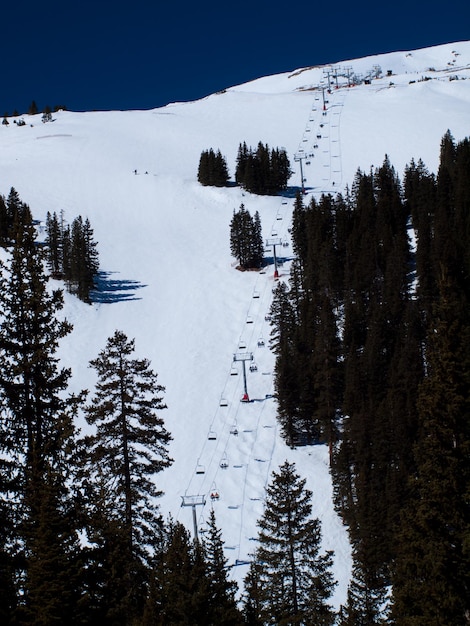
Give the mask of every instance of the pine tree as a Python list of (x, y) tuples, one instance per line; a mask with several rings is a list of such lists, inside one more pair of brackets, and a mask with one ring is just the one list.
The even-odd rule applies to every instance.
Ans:
[(280, 468), (279, 473), (273, 472), (273, 479), (266, 491), (266, 501), (263, 516), (258, 522), (260, 530), (258, 536), (259, 545), (254, 554), (248, 591), (252, 593), (255, 588), (258, 595), (248, 602), (251, 608), (257, 606), (259, 611), (257, 618), (262, 624), (275, 623), (281, 625), (308, 623), (320, 625), (331, 625), (334, 621), (334, 613), (327, 603), (335, 584), (331, 575), (332, 551), (319, 554), (321, 538), (320, 520), (312, 518), (311, 492), (305, 488), (306, 479), (302, 479), (295, 473), (295, 466), (286, 461)]
[(427, 375), (420, 388), (417, 406), (420, 423), (420, 432), (415, 448), (417, 472), (409, 477), (407, 503), (402, 513), (398, 537), (398, 549), (393, 585), (393, 618), (397, 626), (429, 626), (466, 624), (470, 611), (470, 553), (469, 549), (470, 521), (468, 498), (470, 491), (470, 441), (468, 388), (470, 384), (470, 364), (467, 347), (470, 335), (468, 298), (465, 298), (453, 278), (444, 271), (438, 283), (440, 296), (429, 332), (427, 355)]
[(125, 538), (122, 550), (145, 559), (162, 524), (154, 499), (160, 495), (154, 481), (156, 475), (171, 464), (167, 449), (171, 436), (166, 430), (162, 419), (157, 412), (165, 408), (160, 395), (165, 389), (157, 383), (157, 375), (150, 367), (149, 360), (131, 358), (136, 346), (134, 340), (129, 340), (121, 330), (108, 339), (106, 346), (90, 364), (96, 370), (98, 377), (95, 393), (90, 404), (86, 406), (85, 414), (88, 424), (96, 426), (96, 433), (87, 439), (91, 467), (101, 467), (101, 483), (105, 482), (116, 518), (120, 520)]
[(63, 398), (71, 371), (59, 368), (55, 354), (60, 339), (72, 330), (67, 321), (58, 321), (56, 316), (63, 306), (62, 291), (47, 291), (41, 249), (35, 244), (35, 233), (29, 209), (24, 207), (16, 212), (12, 232), (13, 246), (8, 264), (1, 267), (0, 311), (0, 396), (1, 402), (0, 449), (7, 482), (2, 484), (2, 510), (8, 501), (6, 549), (15, 568), (14, 578), (17, 584), (18, 603), (14, 610), (20, 624), (29, 622), (34, 614), (35, 623), (44, 624), (59, 622), (72, 624), (78, 615), (76, 602), (78, 537), (72, 522), (73, 509), (67, 485), (74, 432), (67, 400)]
[(261, 224), (258, 212), (256, 212), (254, 219), (245, 208), (243, 202), (238, 212), (234, 212), (230, 226), (230, 247), (232, 255), (239, 260), (240, 269), (253, 269), (261, 267), (263, 262), (264, 249), (261, 231)]
[(47, 265), (52, 277), (59, 278), (62, 276), (62, 236), (60, 224), (56, 212), (52, 214), (48, 211), (46, 218), (46, 247)]
[(253, 218), (252, 223), (252, 230), (250, 239), (251, 241), (251, 259), (250, 263), (251, 267), (255, 268), (259, 268), (262, 266), (264, 257), (264, 247), (262, 235), (262, 229), (260, 217), (258, 211), (256, 211)]
[(292, 173), (287, 155), (284, 149), (275, 149), (269, 150), (269, 146), (259, 142), (256, 150), (247, 147), (246, 143), (240, 144), (237, 157), (235, 179), (237, 183), (242, 186), (248, 191), (258, 194), (267, 194), (274, 195), (287, 188), (287, 182)]
[(8, 241), (9, 229), (10, 225), (9, 223), (8, 212), (4, 197), (0, 195), (0, 245), (3, 246), (7, 245)]
[(166, 533), (165, 541), (161, 552), (158, 556), (154, 570), (153, 596), (149, 598), (146, 609), (146, 618), (149, 624), (160, 626), (176, 624), (183, 626), (216, 626), (217, 622), (212, 621), (212, 613), (213, 609), (206, 563), (202, 546), (198, 541), (191, 541), (189, 533), (181, 523), (170, 521)]
[(216, 153), (211, 147), (210, 149), (202, 152), (200, 158), (198, 169), (198, 182), (205, 186), (211, 185), (213, 186), (220, 187), (227, 186), (229, 178), (229, 174), (226, 162), (219, 149)]
[(242, 624), (241, 616), (236, 605), (236, 598), (237, 584), (229, 580), (227, 574), (227, 560), (223, 552), (223, 542), (221, 536), (221, 531), (217, 528), (214, 510), (211, 509), (208, 522), (208, 532), (204, 537), (202, 542), (207, 566), (207, 574), (209, 585), (210, 602), (208, 607), (207, 624), (212, 624), (216, 626), (220, 624), (237, 626)]

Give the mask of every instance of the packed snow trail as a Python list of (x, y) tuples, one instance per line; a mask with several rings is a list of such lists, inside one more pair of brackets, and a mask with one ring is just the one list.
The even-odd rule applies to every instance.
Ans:
[[(256, 273), (246, 272), (246, 316), (233, 350), (234, 360), (227, 364), (227, 374), (208, 431), (195, 459), (194, 468), (184, 496), (195, 496), (206, 504), (197, 510), (197, 533), (204, 533), (206, 529), (207, 505), (214, 509), (218, 525), (222, 530), (225, 550), (229, 566), (245, 571), (252, 558), (257, 539), (257, 522), (263, 514), (265, 491), (275, 469), (274, 458), (276, 447), (283, 445), (279, 431), (274, 394), (274, 373), (275, 359), (269, 348), (270, 332), (269, 313), (273, 296), (273, 289), (277, 280), (288, 280), (292, 253), (289, 229), (292, 217), (293, 199), (281, 197), (269, 228), (263, 228), (266, 242), (272, 245), (267, 251), (274, 251), (273, 242), (277, 242), (276, 263)], [(297, 153), (304, 160), (303, 185), (306, 193), (321, 194), (338, 190), (342, 180), (340, 133), (340, 120), (347, 89), (333, 89), (323, 107), (319, 105), (320, 96), (316, 95)], [(339, 543), (334, 547), (341, 562), (349, 562), (351, 553)], [(327, 480), (331, 483), (327, 458), (323, 462)], [(240, 401), (245, 393), (245, 380), (249, 402)], [(314, 461), (311, 470), (318, 474), (318, 461)], [(345, 532), (338, 517), (337, 522), (339, 532)], [(181, 515), (188, 523), (190, 512)], [(239, 585), (244, 574), (239, 574), (238, 579)]]
[[(274, 283), (274, 265), (255, 273), (247, 272), (247, 314), (233, 350), (234, 357), (247, 357), (245, 361), (235, 360), (228, 364), (225, 382), (205, 440), (198, 454), (194, 472), (184, 493), (188, 496), (203, 496), (207, 503), (214, 508), (219, 525), (224, 532), (225, 547), (231, 566), (250, 561), (253, 546), (254, 527), (247, 535), (247, 520), (257, 520), (261, 516), (265, 490), (273, 470), (272, 459), (278, 435), (275, 409), (266, 410), (267, 403), (274, 403), (273, 372), (274, 358), (269, 349), (270, 326), (268, 313), (271, 305)], [(291, 206), (282, 197), (268, 233), (284, 241), (283, 252), (279, 256), (278, 268), (282, 267), (287, 245), (287, 225), (290, 221)], [(203, 508), (198, 514), (198, 532), (204, 532), (206, 513)], [(249, 403), (240, 401), (245, 392), (243, 366), (244, 366)], [(229, 524), (223, 523), (227, 516), (231, 518)]]

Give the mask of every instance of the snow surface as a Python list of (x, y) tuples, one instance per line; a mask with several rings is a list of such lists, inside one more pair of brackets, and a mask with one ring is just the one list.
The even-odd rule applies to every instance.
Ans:
[[(323, 548), (335, 550), (334, 573), (338, 583), (332, 602), (336, 608), (344, 601), (352, 567), (347, 531), (333, 509), (327, 450), (323, 445), (291, 450), (280, 440), (273, 386), (274, 359), (269, 347), (270, 324), (266, 321), (275, 282), (272, 264), (265, 273), (237, 271), (229, 249), (229, 222), (242, 201), (251, 214), (259, 210), (265, 238), (280, 237), (287, 245), (276, 249), (281, 258), (280, 280), (287, 280), (292, 252), (288, 233), (295, 189), (284, 197), (256, 197), (235, 187), (219, 189), (199, 186), (196, 179), (200, 152), (211, 147), (222, 151), (233, 177), (239, 142), (255, 147), (260, 140), (272, 147), (285, 147), (295, 171), (289, 184), (299, 186), (301, 161), (308, 194), (343, 191), (358, 171), (382, 165), (386, 153), (400, 178), (411, 159), (422, 159), (430, 171), (437, 172), (440, 140), (449, 128), (457, 142), (469, 135), (470, 109), (470, 40), (416, 51), (373, 56), (330, 66), (305, 68), (239, 85), (195, 102), (177, 103), (149, 111), (57, 112), (52, 123), (41, 124), (41, 116), (23, 116), (26, 126), (9, 125), (0, 127), (0, 191), (5, 197), (13, 186), (37, 218), (44, 220), (47, 211), (63, 211), (69, 224), (78, 215), (89, 217), (98, 245), (104, 284), (91, 307), (66, 294), (65, 314), (75, 329), (61, 344), (60, 353), (64, 365), (73, 369), (70, 391), (95, 388), (94, 371), (88, 366), (117, 328), (136, 340), (136, 358), (148, 357), (166, 390), (164, 420), (173, 437), (170, 450), (174, 465), (156, 477), (165, 494), (160, 500), (161, 510), (193, 529), (191, 507), (181, 507), (182, 496), (205, 496), (206, 505), (195, 508), (200, 531), (213, 505), (233, 575), (241, 585), (257, 534), (256, 522), (262, 515), (265, 486), (286, 458), (293, 463), (313, 493), (313, 512), (322, 522)], [(234, 354), (252, 353), (258, 371), (246, 373), (250, 403), (239, 402), (243, 392), (242, 362), (233, 363)], [(367, 84), (347, 88), (347, 72), (365, 77), (378, 65), (383, 75)], [(327, 72), (340, 74), (338, 88), (327, 94)], [(210, 491), (217, 490), (221, 498), (211, 502)], [(236, 424), (238, 435), (230, 434)]]

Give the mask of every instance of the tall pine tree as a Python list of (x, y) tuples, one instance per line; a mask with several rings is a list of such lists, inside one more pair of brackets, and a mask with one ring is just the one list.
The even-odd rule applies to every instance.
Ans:
[(334, 624), (334, 614), (327, 602), (335, 585), (331, 572), (332, 562), (332, 551), (320, 555), (321, 529), (319, 520), (312, 518), (311, 492), (305, 488), (306, 480), (297, 475), (294, 464), (286, 462), (280, 467), (279, 473), (273, 472), (273, 479), (267, 488), (264, 514), (258, 522), (259, 529), (258, 537), (259, 545), (254, 554), (248, 579), (246, 608), (252, 613), (255, 606), (259, 612), (256, 617), (262, 625), (274, 623), (281, 625), (308, 623), (324, 626)]

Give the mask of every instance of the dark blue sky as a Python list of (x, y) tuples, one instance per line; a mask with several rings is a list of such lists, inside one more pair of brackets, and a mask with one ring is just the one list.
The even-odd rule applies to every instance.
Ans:
[(333, 63), (378, 53), (413, 49), (469, 39), (470, 10), (468, 0), (454, 0), (446, 5), (433, 2), (417, 3), (399, 0), (394, 3), (354, 2), (343, 8), (341, 2), (241, 0), (232, 4), (210, 0), (204, 2), (131, 0), (126, 2), (103, 0), (64, 1), (51, 3), (26, 0), (21, 4), (10, 3), (2, 8), (0, 41), (1, 63), (0, 113), (26, 112), (34, 99), (40, 111), (46, 106), (65, 105), (69, 110), (148, 109), (176, 101), (194, 100), (219, 90), (260, 77), (311, 65)]

